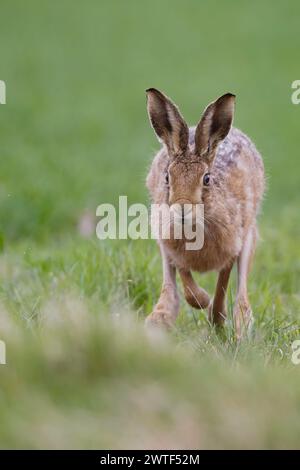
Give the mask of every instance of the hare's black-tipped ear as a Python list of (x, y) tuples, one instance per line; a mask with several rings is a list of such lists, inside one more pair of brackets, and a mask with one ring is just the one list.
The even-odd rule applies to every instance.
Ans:
[(167, 146), (170, 156), (175, 157), (183, 154), (186, 150), (188, 145), (189, 135), (188, 127), (181, 115), (176, 105), (167, 97), (163, 93), (151, 87), (150, 89), (146, 90), (147, 96), (147, 108), (150, 121), (153, 128), (160, 141), (161, 141)]
[(231, 127), (234, 113), (235, 95), (228, 93), (219, 98), (208, 106), (205, 110), (200, 121), (197, 126), (195, 134), (195, 147), (196, 153), (200, 156), (210, 158), (213, 154), (212, 150), (214, 150), (217, 146), (227, 135)]

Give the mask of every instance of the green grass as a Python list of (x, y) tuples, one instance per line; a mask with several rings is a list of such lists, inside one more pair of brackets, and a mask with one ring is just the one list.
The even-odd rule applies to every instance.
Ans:
[[(7, 82), (7, 104), (0, 107), (1, 148), (0, 197), (0, 336), (7, 344), (7, 366), (0, 365), (0, 448), (123, 448), (244, 448), (289, 448), (299, 446), (300, 400), (300, 368), (291, 363), (291, 341), (300, 338), (299, 193), (298, 127), (300, 108), (291, 104), (291, 82), (298, 78), (298, 2), (190, 1), (160, 2), (91, 0), (83, 4), (65, 0), (58, 3), (14, 0), (0, 5), (0, 79)], [(218, 335), (206, 320), (205, 313), (191, 309), (183, 300), (175, 330), (169, 335), (149, 335), (143, 329), (143, 319), (158, 298), (162, 276), (159, 254), (154, 241), (98, 241), (93, 234), (88, 240), (80, 237), (77, 226), (85, 212), (93, 214), (101, 202), (117, 202), (119, 195), (127, 194), (130, 202), (147, 202), (144, 180), (154, 151), (159, 148), (146, 117), (144, 90), (150, 86), (161, 88), (174, 98), (191, 124), (197, 121), (205, 104), (227, 90), (238, 94), (235, 123), (253, 138), (264, 157), (269, 186), (260, 220), (261, 238), (248, 287), (256, 321), (252, 333), (241, 345), (234, 340), (231, 317), (235, 288), (235, 275), (231, 280), (228, 299), (229, 318), (223, 333)], [(196, 277), (212, 295), (216, 274)]]

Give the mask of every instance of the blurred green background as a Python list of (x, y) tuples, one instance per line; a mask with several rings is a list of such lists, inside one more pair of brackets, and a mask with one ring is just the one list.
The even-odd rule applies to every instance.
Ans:
[[(300, 418), (300, 370), (290, 362), (292, 340), (299, 338), (299, 170), (299, 127), (300, 107), (291, 103), (291, 83), (299, 78), (299, 1), (274, 2), (270, 0), (186, 1), (88, 0), (82, 3), (69, 0), (2, 0), (0, 6), (0, 79), (7, 83), (7, 105), (0, 105), (0, 297), (0, 338), (6, 341), (8, 365), (0, 367), (1, 447), (180, 447), (296, 447)], [(161, 279), (160, 261), (154, 241), (99, 242), (93, 234), (88, 240), (81, 237), (77, 227), (84, 215), (91, 221), (100, 202), (118, 202), (118, 195), (127, 194), (130, 202), (148, 202), (144, 179), (158, 144), (147, 120), (144, 89), (156, 86), (173, 98), (190, 124), (196, 124), (206, 104), (227, 91), (237, 94), (235, 123), (253, 139), (265, 160), (268, 188), (260, 221), (262, 237), (249, 287), (256, 321), (252, 336), (242, 345), (235, 343), (230, 319), (221, 338), (207, 323), (204, 313), (195, 312), (182, 301), (181, 313), (169, 344), (159, 347), (150, 341), (137, 321), (150, 311), (158, 296)], [(212, 294), (216, 276), (212, 274), (198, 279)], [(229, 313), (234, 299), (234, 278), (229, 289)], [(121, 317), (131, 318), (131, 328), (117, 323)], [(56, 328), (47, 326), (53, 319)], [(124, 328), (129, 336), (123, 339)]]
[(0, 77), (7, 84), (7, 105), (0, 108), (1, 141), (1, 230), (7, 240), (29, 236), (33, 239), (45, 234), (56, 236), (58, 232), (72, 231), (79, 214), (87, 207), (94, 211), (99, 202), (116, 201), (119, 194), (128, 194), (131, 200), (146, 201), (144, 178), (154, 150), (158, 147), (148, 123), (145, 107), (145, 88), (152, 86), (162, 89), (176, 101), (190, 124), (195, 124), (207, 103), (228, 90), (238, 95), (235, 125), (242, 128), (253, 138), (264, 157), (270, 186), (265, 205), (266, 213), (283, 211), (286, 205), (298, 203), (298, 138), (299, 108), (291, 104), (291, 82), (299, 77), (299, 68), (297, 59), (299, 50), (298, 20), (299, 2), (241, 1), (174, 1), (88, 1), (84, 4), (71, 1), (1, 1), (0, 30)]

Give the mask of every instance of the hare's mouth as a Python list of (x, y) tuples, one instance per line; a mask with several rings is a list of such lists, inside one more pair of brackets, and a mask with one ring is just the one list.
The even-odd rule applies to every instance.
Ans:
[(186, 203), (185, 204), (179, 203), (175, 203), (170, 206), (170, 210), (175, 224), (183, 224), (192, 225), (198, 222), (199, 216), (202, 212), (200, 211), (199, 210), (198, 204)]

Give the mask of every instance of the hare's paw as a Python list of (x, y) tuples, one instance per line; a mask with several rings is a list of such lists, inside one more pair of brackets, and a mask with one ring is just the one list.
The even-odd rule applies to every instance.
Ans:
[(146, 318), (145, 323), (146, 327), (154, 327), (163, 328), (169, 330), (171, 330), (175, 322), (176, 318), (170, 312), (161, 310), (157, 311), (158, 310), (155, 310)]
[(210, 303), (210, 298), (206, 291), (204, 289), (198, 288), (196, 292), (186, 288), (184, 291), (185, 298), (188, 303), (194, 308), (199, 309), (204, 309), (208, 307)]
[(247, 302), (238, 302), (234, 309), (233, 315), (234, 319), (235, 331), (237, 340), (240, 340), (248, 336), (251, 332), (254, 321), (252, 310), (250, 304)]

